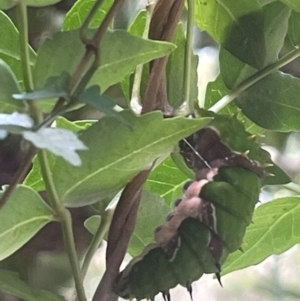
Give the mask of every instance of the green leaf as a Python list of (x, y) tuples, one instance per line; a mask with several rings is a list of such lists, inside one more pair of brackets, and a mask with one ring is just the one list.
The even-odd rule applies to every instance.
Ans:
[[(12, 254), (25, 244), (30, 239), (43, 227), (48, 223), (54, 219), (51, 208), (44, 202), (37, 192), (26, 186), (20, 185), (16, 189), (12, 194), (10, 198), (0, 210), (0, 238), (1, 242), (0, 247), (0, 260), (4, 259)], [(0, 196), (2, 196), (4, 192), (0, 192)]]
[(166, 216), (170, 213), (171, 210), (169, 206), (167, 206), (162, 198), (146, 190), (143, 190), (137, 221), (130, 243), (128, 250), (129, 254), (133, 257), (139, 255), (146, 245), (154, 241), (154, 231), (156, 227), (165, 223)]
[(0, 111), (6, 113), (10, 113), (17, 110), (18, 111), (24, 110), (25, 106), (23, 102), (15, 100), (12, 95), (15, 93), (20, 93), (21, 89), (13, 72), (7, 64), (1, 59), (0, 60), (0, 80), (1, 84), (0, 89)]
[[(276, 1), (263, 7), (264, 17), (264, 28), (263, 30), (265, 43), (267, 47), (265, 59), (261, 67), (264, 67), (278, 60), (279, 53), (282, 48), (288, 28), (288, 22), (291, 11), (288, 7), (280, 2)], [(258, 70), (244, 63), (223, 48), (220, 49), (220, 68), (223, 80), (227, 87), (231, 89), (235, 87), (248, 78), (258, 72)]]
[(183, 192), (182, 189), (183, 185), (189, 180), (186, 175), (181, 172), (170, 157), (169, 157), (161, 163), (150, 175), (147, 180), (145, 187), (152, 192), (157, 194), (164, 198), (167, 204), (169, 205), (173, 204), (175, 200), (181, 196)]
[(298, 12), (292, 11), (289, 21), (289, 27), (288, 32), (289, 38), (291, 42), (294, 46), (299, 46), (300, 42), (300, 30), (299, 32), (300, 24), (300, 12)]
[[(33, 166), (26, 178), (24, 182), (25, 185), (29, 186), (33, 189), (37, 191), (41, 191), (46, 189), (45, 186), (42, 176), (40, 168), (39, 161), (37, 157), (35, 157), (33, 161)], [(63, 117), (59, 117), (56, 121), (56, 126), (59, 128), (70, 130), (77, 133), (78, 132), (82, 130), (84, 130), (91, 126), (92, 122), (90, 121), (82, 121), (72, 122), (68, 120)], [(48, 160), (50, 165), (54, 164), (57, 158), (58, 157), (50, 153), (47, 153)]]
[[(123, 30), (107, 31), (101, 43), (101, 65), (95, 73), (89, 85), (99, 85), (103, 92), (110, 86), (119, 82), (139, 64), (151, 61), (155, 58), (163, 56), (174, 50), (175, 46), (170, 43), (147, 40), (131, 35)], [(72, 74), (75, 70), (85, 52), (85, 47), (79, 39), (79, 31), (67, 31), (55, 34), (53, 38), (45, 41), (39, 49), (36, 63), (33, 71), (35, 86), (38, 89), (43, 87), (47, 78), (60, 75), (64, 70)], [(43, 108), (48, 110), (52, 108), (47, 107)]]
[(135, 69), (136, 66), (140, 64), (146, 63), (156, 58), (164, 56), (172, 52), (176, 47), (175, 45), (167, 42), (147, 40), (134, 36), (122, 30), (115, 30), (117, 31), (107, 33), (104, 37), (101, 43), (102, 51), (101, 58), (102, 62), (100, 67), (96, 72), (92, 79), (90, 84), (99, 84), (103, 92), (110, 86), (121, 81), (125, 76)]
[(279, 0), (284, 3), (297, 12), (299, 12), (300, 14), (300, 4), (298, 0)]
[[(4, 60), (8, 64), (9, 64), (11, 68), (15, 74), (18, 80), (22, 80), (22, 68), (20, 56), (20, 48), (19, 33), (17, 29), (11, 20), (4, 12), (0, 11), (0, 25), (1, 31), (0, 54), (0, 58)], [(30, 63), (33, 64), (36, 54), (29, 45)], [(13, 2), (12, 0), (8, 2)]]
[[(51, 5), (57, 3), (61, 1), (62, 0), (26, 0), (26, 1), (26, 5), (31, 6), (39, 7)], [(13, 7), (18, 3), (14, 0), (0, 0), (0, 9), (1, 9), (5, 10)], [(21, 0), (24, 1), (25, 1), (25, 0)]]
[[(82, 25), (88, 14), (89, 13), (96, 2), (96, 0), (79, 0), (75, 2), (75, 3), (66, 15), (63, 26), (63, 30), (67, 31), (68, 30), (72, 30), (78, 28)], [(92, 28), (98, 27), (100, 25), (113, 2), (112, 0), (106, 0), (97, 11), (90, 23), (89, 27)]]
[(263, 33), (263, 15), (259, 1), (255, 0), (251, 1), (245, 0), (240, 0), (238, 6), (235, 0), (207, 0), (209, 1), (196, 0), (196, 22), (201, 29), (206, 31), (226, 49), (241, 60), (256, 68), (260, 69), (262, 67), (265, 57), (266, 48), (265, 47)]
[(242, 246), (243, 252), (238, 251), (230, 255), (227, 260), (222, 269), (222, 274), (226, 274), (233, 271), (247, 267), (251, 265), (255, 265), (261, 262), (268, 257), (274, 254), (280, 254), (287, 250), (300, 241), (300, 232), (296, 230), (300, 227), (300, 197), (285, 197), (262, 205), (257, 208), (254, 213), (253, 222), (247, 229)]
[(0, 270), (0, 290), (14, 296), (26, 301), (67, 301), (63, 297), (59, 296), (48, 291), (37, 289), (30, 286), (25, 282), (19, 278), (18, 274), (14, 272), (6, 270)]
[(80, 156), (82, 160), (82, 166), (79, 168), (71, 167), (58, 157), (51, 169), (55, 175), (54, 179), (56, 188), (62, 202), (69, 206), (80, 206), (93, 203), (118, 192), (132, 177), (142, 170), (149, 168), (154, 160), (161, 160), (165, 157), (172, 151), (174, 146), (179, 140), (204, 126), (209, 121), (207, 118), (201, 119), (192, 119), (180, 117), (163, 119), (161, 112), (154, 112), (137, 117), (131, 111), (123, 111), (121, 115), (131, 127), (127, 127), (116, 119), (111, 117), (106, 117), (101, 119), (87, 130), (80, 133), (79, 139), (88, 147), (89, 151), (82, 152)]
[(91, 106), (104, 113), (108, 116), (112, 116), (116, 118), (125, 123), (125, 121), (119, 113), (113, 108), (117, 105), (116, 104), (112, 99), (105, 95), (101, 95), (99, 86), (95, 85), (94, 85), (85, 90), (84, 92), (80, 94), (79, 99), (80, 102), (87, 104)]
[(95, 235), (100, 225), (101, 221), (101, 216), (99, 215), (94, 215), (85, 220), (84, 225), (87, 230), (92, 234)]
[[(186, 41), (183, 26), (181, 23), (178, 26), (174, 41), (177, 46), (176, 50), (171, 53), (168, 59), (167, 70), (167, 79), (168, 99), (171, 106), (176, 109), (181, 105), (184, 100), (183, 97), (184, 66), (185, 53), (185, 49)], [(193, 55), (191, 65), (192, 70), (191, 70), (190, 93), (191, 91), (190, 98), (194, 100), (198, 98), (197, 75), (198, 59), (198, 55)]]
[(299, 116), (300, 100), (299, 94), (300, 84), (300, 79), (279, 72), (275, 72), (260, 81), (239, 95), (236, 101), (237, 105), (241, 108), (246, 116), (260, 126), (264, 128), (272, 130), (285, 131), (300, 130)]
[(48, 78), (43, 88), (38, 90), (35, 90), (31, 92), (24, 92), (20, 94), (15, 94), (13, 95), (14, 99), (21, 100), (38, 100), (55, 98), (62, 97), (67, 98), (68, 96), (68, 85), (70, 78), (70, 74), (64, 71), (63, 73), (58, 76)]
[(80, 166), (81, 162), (80, 158), (76, 151), (81, 150), (87, 150), (86, 146), (79, 140), (75, 133), (71, 131), (63, 129), (53, 128), (42, 128), (37, 131), (24, 131), (22, 134), (24, 138), (29, 141), (38, 148), (45, 149), (58, 156), (63, 157), (66, 161), (75, 166)]

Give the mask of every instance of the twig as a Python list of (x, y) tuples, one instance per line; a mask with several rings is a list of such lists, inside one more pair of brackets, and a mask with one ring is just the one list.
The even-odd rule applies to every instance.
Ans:
[(18, 184), (22, 182), (28, 171), (32, 162), (32, 160), (37, 151), (35, 147), (34, 146), (30, 146), (26, 155), (23, 160), (22, 164), (19, 166), (18, 170), (9, 186), (4, 192), (1, 199), (0, 200), (0, 208), (4, 205), (11, 195)]
[(103, 239), (109, 228), (113, 214), (114, 210), (108, 209), (110, 210), (104, 211), (103, 215), (101, 215), (101, 223), (90, 244), (84, 259), (81, 270), (83, 279), (85, 278), (88, 268), (93, 257), (95, 253), (99, 247)]
[(221, 110), (236, 98), (241, 93), (262, 79), (271, 73), (277, 70), (286, 65), (300, 56), (300, 48), (297, 48), (286, 55), (280, 59), (276, 62), (270, 65), (259, 71), (254, 75), (250, 77), (244, 81), (235, 88), (228, 94), (222, 98), (210, 108), (209, 109), (209, 110), (217, 113)]

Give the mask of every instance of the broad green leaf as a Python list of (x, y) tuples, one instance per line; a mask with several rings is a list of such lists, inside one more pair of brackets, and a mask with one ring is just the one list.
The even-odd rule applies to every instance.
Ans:
[(164, 200), (160, 197), (146, 190), (143, 190), (140, 207), (138, 213), (137, 222), (129, 245), (128, 252), (132, 257), (139, 255), (146, 245), (154, 241), (154, 231), (157, 226), (164, 224), (167, 216), (171, 211), (170, 207), (165, 204)]
[(71, 131), (63, 129), (53, 128), (42, 128), (37, 131), (24, 131), (22, 134), (25, 140), (29, 141), (38, 148), (45, 149), (54, 154), (61, 157), (69, 163), (75, 166), (80, 166), (81, 164), (80, 156), (78, 155), (76, 151), (83, 150), (87, 150), (86, 146), (78, 138), (75, 133)]
[(102, 48), (102, 56), (101, 54), (102, 62), (100, 68), (95, 73), (90, 83), (91, 84), (96, 84), (100, 85), (102, 91), (104, 91), (110, 86), (121, 81), (124, 77), (126, 75), (133, 71), (137, 65), (148, 62), (156, 58), (164, 56), (172, 52), (176, 47), (175, 45), (167, 42), (147, 40), (134, 36), (124, 31), (118, 30), (113, 32), (109, 32), (105, 35), (101, 44)]
[(161, 160), (168, 155), (179, 140), (204, 126), (209, 121), (207, 118), (201, 119), (191, 119), (180, 117), (163, 119), (161, 112), (154, 112), (140, 116), (135, 116), (131, 111), (122, 111), (122, 116), (130, 126), (125, 126), (115, 118), (109, 117), (102, 118), (88, 129), (79, 134), (79, 139), (88, 147), (88, 151), (80, 152), (80, 156), (82, 160), (82, 166), (79, 168), (73, 167), (59, 158), (51, 168), (53, 174), (55, 174), (54, 180), (56, 188), (62, 202), (69, 206), (80, 206), (93, 203), (118, 192), (132, 177), (142, 170), (149, 168), (154, 160)]
[(222, 274), (226, 274), (233, 271), (247, 267), (251, 265), (255, 265), (261, 262), (268, 257), (274, 254), (280, 254), (292, 247), (294, 245), (300, 242), (300, 233), (298, 230), (300, 227), (300, 197), (286, 197), (261, 205), (254, 211), (253, 222), (248, 228), (245, 235), (242, 246), (243, 252), (238, 251), (230, 255), (227, 260), (222, 269)]
[[(288, 28), (288, 22), (291, 12), (290, 8), (280, 2), (276, 1), (263, 7), (264, 17), (264, 26), (263, 30), (265, 43), (267, 47), (265, 59), (261, 67), (264, 67), (278, 60), (279, 53), (282, 48)], [(223, 48), (220, 49), (220, 70), (223, 79), (227, 87), (231, 89), (235, 87), (248, 78), (258, 72), (258, 70), (244, 63)]]
[(6, 113), (10, 113), (14, 111), (20, 111), (24, 110), (25, 106), (23, 102), (15, 100), (12, 95), (15, 93), (19, 93), (21, 89), (13, 72), (7, 64), (1, 59), (0, 60), (0, 80), (1, 84), (0, 89), (0, 112)]
[[(95, 73), (89, 85), (99, 85), (103, 93), (109, 86), (121, 81), (126, 75), (133, 71), (138, 64), (145, 63), (155, 58), (163, 56), (174, 50), (175, 46), (170, 43), (147, 40), (131, 35), (123, 30), (107, 31), (101, 43), (101, 65)], [(85, 48), (79, 39), (79, 31), (67, 31), (55, 34), (53, 38), (45, 41), (39, 49), (36, 63), (33, 71), (35, 86), (38, 89), (43, 87), (47, 78), (60, 75), (64, 70), (72, 74), (75, 70), (85, 52)]]
[(297, 0), (279, 0), (284, 3), (297, 12), (299, 12), (300, 14), (300, 2)]
[(26, 301), (67, 301), (62, 297), (47, 291), (34, 288), (19, 278), (18, 274), (14, 272), (6, 270), (0, 270), (0, 290), (14, 296)]
[[(46, 6), (60, 2), (62, 0), (23, 0), (21, 1), (26, 1), (26, 5), (31, 6), (39, 7)], [(13, 0), (0, 0), (0, 9), (1, 9), (5, 10), (14, 7), (16, 4), (17, 6), (17, 1)]]
[(239, 95), (236, 101), (237, 105), (241, 108), (246, 116), (260, 126), (264, 128), (272, 130), (285, 131), (299, 130), (300, 128), (299, 117), (300, 99), (299, 95), (300, 83), (299, 79), (280, 72), (275, 72), (260, 81)]
[(196, 0), (196, 21), (201, 30), (206, 31), (226, 49), (241, 60), (258, 69), (262, 67), (265, 57), (265, 46), (263, 34), (263, 15), (259, 1), (255, 0), (251, 1), (245, 0), (240, 0), (238, 6), (235, 0), (207, 0), (209, 1)]
[[(1, 242), (0, 247), (0, 260), (2, 260), (14, 253), (35, 235), (41, 228), (54, 219), (54, 217), (51, 209), (42, 199), (37, 192), (26, 186), (20, 185), (15, 189), (10, 198), (0, 210), (0, 238)], [(2, 196), (4, 192), (0, 192), (0, 196)]]
[(183, 192), (183, 186), (189, 179), (186, 175), (181, 172), (170, 157), (165, 160), (152, 172), (147, 180), (145, 187), (152, 192), (157, 194), (164, 198), (167, 204), (170, 205), (174, 203), (176, 199), (182, 196)]
[[(75, 3), (66, 15), (63, 26), (63, 30), (72, 30), (80, 27), (96, 2), (96, 0), (79, 0), (75, 2)], [(89, 27), (92, 28), (98, 27), (101, 23), (112, 4), (114, 2), (111, 0), (105, 0), (101, 6), (97, 11), (92, 20)]]
[[(186, 41), (183, 26), (181, 23), (178, 26), (174, 41), (177, 46), (176, 50), (171, 53), (168, 60), (167, 69), (167, 85), (168, 99), (171, 106), (176, 109), (184, 102), (183, 95), (184, 68), (185, 62), (184, 64), (185, 47)], [(194, 100), (198, 99), (197, 74), (198, 60), (198, 56), (193, 55), (191, 64), (192, 70), (191, 70), (190, 93), (190, 99)]]
[[(20, 58), (20, 48), (19, 33), (17, 29), (11, 20), (4, 12), (0, 11), (0, 26), (1, 30), (0, 53), (0, 58), (4, 60), (11, 68), (15, 74), (18, 80), (22, 80), (22, 68)], [(30, 62), (32, 65), (35, 60), (35, 53), (29, 45), (30, 55)], [(11, 2), (13, 1), (8, 1)]]
[(300, 30), (299, 32), (300, 24), (300, 12), (298, 12), (292, 11), (289, 21), (289, 27), (288, 32), (289, 38), (291, 42), (294, 46), (299, 46), (300, 42)]

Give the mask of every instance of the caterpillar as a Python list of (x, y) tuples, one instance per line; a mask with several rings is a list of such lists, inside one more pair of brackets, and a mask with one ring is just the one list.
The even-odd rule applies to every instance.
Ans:
[[(115, 281), (114, 290), (120, 297), (140, 300), (145, 299), (153, 300), (158, 293), (162, 293), (165, 300), (171, 301), (169, 290), (179, 284), (186, 287), (192, 298), (192, 282), (199, 279), (205, 273), (214, 273), (221, 284), (221, 267), (229, 254), (241, 248), (246, 229), (251, 222), (253, 211), (258, 200), (263, 178), (267, 175), (263, 166), (269, 166), (270, 159), (268, 153), (261, 149), (247, 132), (243, 130), (243, 137), (236, 140), (230, 134), (227, 138), (222, 125), (228, 122), (228, 116), (215, 118), (210, 126), (199, 131), (179, 142), (179, 148), (187, 166), (195, 172), (195, 181), (188, 181), (183, 188), (184, 192), (182, 197), (176, 201), (174, 210), (166, 219), (166, 223), (156, 229), (154, 234), (155, 242), (147, 246), (140, 256), (135, 257), (119, 275)], [(243, 147), (247, 147), (248, 151), (240, 152)], [(242, 126), (236, 119), (233, 123)], [(225, 136), (225, 142), (221, 141), (221, 136)], [(238, 152), (232, 150), (233, 147), (237, 148)]]

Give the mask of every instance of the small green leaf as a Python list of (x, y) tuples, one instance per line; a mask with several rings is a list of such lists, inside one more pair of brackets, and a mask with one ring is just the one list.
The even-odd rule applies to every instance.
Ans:
[[(79, 0), (75, 2), (75, 3), (66, 15), (63, 26), (63, 30), (67, 31), (68, 30), (72, 30), (80, 27), (96, 2), (96, 0)], [(89, 27), (92, 28), (98, 27), (100, 25), (113, 2), (112, 0), (105, 0), (101, 6), (97, 11), (90, 23)]]
[(20, 93), (21, 89), (14, 74), (8, 65), (1, 59), (0, 60), (0, 80), (1, 84), (0, 89), (0, 111), (6, 113), (10, 113), (17, 110), (18, 111), (24, 110), (25, 106), (23, 102), (17, 101), (11, 96), (15, 93)]
[[(140, 171), (148, 168), (154, 160), (161, 160), (169, 154), (179, 140), (204, 126), (210, 120), (206, 118), (202, 119), (192, 119), (180, 117), (163, 119), (161, 112), (154, 112), (140, 116), (135, 116), (131, 111), (124, 111), (120, 113), (130, 126), (126, 126), (115, 118), (109, 117), (104, 117), (85, 131), (81, 132), (79, 135), (80, 140), (87, 146), (89, 150), (81, 153), (82, 165), (79, 169), (67, 164), (58, 157), (54, 166), (50, 166), (54, 176), (55, 185), (62, 201), (69, 206), (80, 206), (93, 203), (118, 192), (130, 179)], [(72, 177), (68, 176), (72, 173)]]
[(245, 235), (242, 246), (243, 252), (239, 251), (233, 253), (228, 258), (222, 269), (222, 274), (226, 274), (233, 271), (247, 267), (251, 265), (255, 265), (261, 262), (268, 257), (274, 254), (280, 254), (292, 247), (294, 245), (300, 242), (300, 232), (296, 230), (300, 228), (300, 197), (285, 197), (262, 205), (257, 208), (254, 213), (253, 222), (248, 228)]
[[(173, 204), (176, 199), (182, 196), (182, 188), (185, 182), (189, 180), (186, 175), (182, 173), (174, 163), (170, 156), (166, 159), (153, 171), (151, 173), (147, 180), (145, 187), (152, 192), (157, 194), (164, 198), (167, 204), (169, 205)], [(191, 172), (193, 179), (194, 177), (193, 172)]]
[(63, 129), (55, 128), (43, 128), (35, 132), (27, 131), (22, 132), (23, 138), (29, 141), (38, 148), (45, 149), (58, 156), (60, 156), (66, 160), (66, 161), (75, 166), (80, 166), (81, 162), (80, 158), (76, 151), (81, 150), (87, 150), (86, 146), (79, 140), (75, 133), (71, 131)]
[(289, 27), (288, 32), (289, 38), (291, 42), (293, 45), (298, 47), (300, 43), (300, 30), (299, 32), (300, 24), (300, 12), (292, 11), (289, 21)]
[(300, 81), (299, 79), (280, 72), (275, 72), (266, 77), (239, 95), (236, 101), (237, 105), (241, 108), (246, 116), (261, 127), (272, 130), (285, 131), (300, 130), (299, 116), (300, 100), (299, 92), (300, 86)]
[(47, 291), (34, 288), (19, 278), (18, 274), (14, 272), (6, 270), (0, 270), (0, 290), (14, 296), (26, 301), (67, 301), (62, 297)]
[(101, 221), (101, 216), (99, 215), (94, 215), (85, 220), (84, 225), (87, 230), (92, 234), (95, 235), (100, 225)]
[[(12, 194), (10, 198), (0, 210), (0, 238), (1, 242), (0, 247), (0, 260), (2, 260), (14, 253), (38, 232), (41, 228), (54, 219), (51, 208), (44, 202), (37, 192), (26, 186), (20, 185), (16, 189)], [(0, 196), (2, 196), (4, 192), (0, 192)]]
[(128, 250), (129, 254), (133, 257), (139, 255), (146, 245), (154, 241), (154, 231), (156, 227), (165, 223), (166, 216), (170, 213), (171, 210), (169, 206), (167, 206), (162, 198), (145, 190), (143, 190), (137, 221), (130, 243)]
[(104, 113), (108, 116), (112, 116), (116, 118), (125, 123), (125, 121), (119, 113), (114, 108), (116, 105), (116, 103), (106, 95), (100, 94), (100, 87), (96, 85), (95, 85), (88, 88), (82, 93), (79, 96), (79, 101), (81, 102), (89, 105)]
[(39, 100), (55, 98), (62, 97), (67, 98), (68, 96), (68, 85), (70, 78), (70, 74), (69, 74), (65, 71), (58, 76), (51, 77), (47, 79), (45, 84), (43, 88), (41, 89), (30, 92), (25, 92), (18, 94), (13, 94), (13, 98), (17, 100)]
[[(26, 5), (31, 6), (39, 7), (51, 5), (57, 3), (61, 1), (62, 0), (26, 0), (26, 1)], [(0, 9), (1, 9), (5, 10), (13, 7), (18, 3), (14, 0), (0, 0)], [(24, 1), (25, 1), (25, 0), (21, 0)]]

